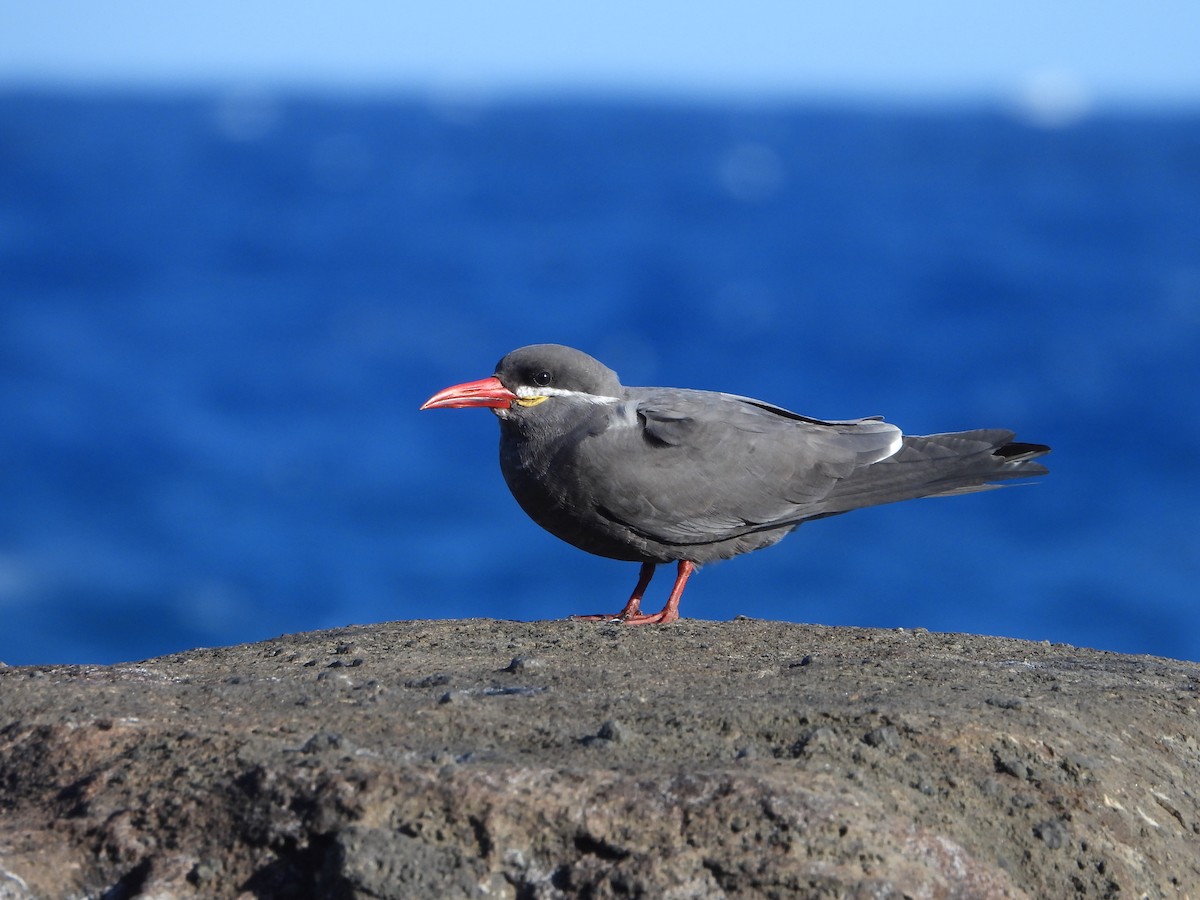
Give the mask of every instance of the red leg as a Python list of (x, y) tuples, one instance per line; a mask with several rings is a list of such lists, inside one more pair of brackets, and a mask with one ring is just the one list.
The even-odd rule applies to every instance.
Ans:
[(660, 612), (652, 615), (631, 614), (622, 616), (623, 621), (631, 625), (654, 624), (667, 624), (679, 620), (678, 608), (687, 581), (695, 568), (695, 564), (686, 560), (679, 560), (676, 579), (666, 605)]
[(631, 617), (640, 616), (640, 606), (641, 600), (653, 576), (657, 564), (650, 562), (642, 563), (639, 574), (639, 579), (625, 607), (615, 615), (577, 615), (570, 618), (588, 621), (602, 621), (625, 620)]

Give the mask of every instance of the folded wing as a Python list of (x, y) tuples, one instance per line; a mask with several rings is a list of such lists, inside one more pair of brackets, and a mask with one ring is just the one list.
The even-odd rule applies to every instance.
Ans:
[(830, 422), (809, 418), (762, 402), (732, 395), (692, 391), (647, 389), (633, 394), (608, 427), (579, 442), (577, 465), (586, 483), (595, 486), (593, 502), (598, 513), (649, 539), (668, 544), (711, 543), (825, 514), (824, 502), (836, 486), (901, 449), (901, 430), (877, 418)]

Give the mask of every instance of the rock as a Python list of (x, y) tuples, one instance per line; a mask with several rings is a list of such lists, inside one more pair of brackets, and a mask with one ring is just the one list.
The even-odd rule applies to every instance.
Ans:
[(1068, 831), (1064, 823), (1059, 820), (1054, 819), (1034, 825), (1034, 834), (1039, 838), (1051, 849), (1059, 849), (1067, 845), (1069, 841)]
[(900, 737), (896, 728), (890, 724), (872, 729), (863, 736), (862, 741), (872, 747), (894, 751), (900, 747)]
[(541, 669), (545, 666), (543, 662), (540, 658), (525, 656), (517, 656), (512, 659), (509, 664), (502, 671), (514, 674), (527, 674)]
[(284, 637), (266, 643), (184, 653), (131, 665), (0, 668), (0, 898), (112, 897), (553, 898), (590, 897), (1200, 897), (1200, 665), (994, 638), (807, 626), (741, 619), (723, 623), (687, 621), (665, 628), (591, 627), (575, 622), (403, 622)]
[(624, 744), (635, 740), (636, 736), (632, 730), (619, 721), (610, 719), (602, 723), (596, 733), (583, 737), (582, 742), (585, 746), (606, 747), (612, 744)]

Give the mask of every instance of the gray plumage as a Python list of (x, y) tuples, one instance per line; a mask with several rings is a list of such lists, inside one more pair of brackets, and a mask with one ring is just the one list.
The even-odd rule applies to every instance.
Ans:
[[(877, 418), (829, 421), (810, 418), (752, 398), (697, 390), (621, 386), (618, 375), (588, 355), (562, 345), (540, 344), (515, 350), (500, 361), (493, 377), (445, 389), (421, 408), (489, 406), (500, 420), (500, 462), (504, 477), (517, 502), (534, 521), (561, 539), (593, 554), (643, 563), (638, 586), (618, 617), (635, 624), (674, 621), (685, 582), (695, 566), (773, 545), (804, 522), (885, 503), (986, 490), (1006, 480), (1039, 476), (1048, 472), (1036, 459), (1050, 451), (1045, 445), (1014, 442), (1011, 430), (995, 429), (905, 437), (897, 427)], [(640, 600), (657, 563), (677, 561), (679, 572), (667, 607), (651, 617), (640, 613)]]
[(1031, 460), (1049, 449), (1040, 445), (1012, 444), (1013, 432), (995, 429), (917, 437), (901, 435), (900, 429), (877, 418), (823, 422), (769, 404), (730, 394), (679, 389), (623, 387), (614, 372), (580, 351), (557, 345), (534, 345), (510, 353), (497, 366), (496, 375), (509, 390), (532, 385), (539, 373), (550, 372), (549, 387), (565, 392), (535, 406), (496, 410), (501, 425), (500, 462), (507, 484), (526, 513), (549, 532), (591, 553), (629, 561), (664, 562), (685, 559), (702, 564), (774, 544), (804, 521), (905, 499), (983, 490), (997, 481), (1045, 474), (1046, 468)]

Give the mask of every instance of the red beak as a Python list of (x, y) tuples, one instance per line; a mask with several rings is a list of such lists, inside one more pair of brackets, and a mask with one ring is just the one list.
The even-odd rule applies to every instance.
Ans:
[(419, 409), (480, 407), (507, 408), (517, 399), (516, 395), (503, 386), (497, 377), (492, 376), (485, 378), (449, 387), (437, 393), (425, 402)]

